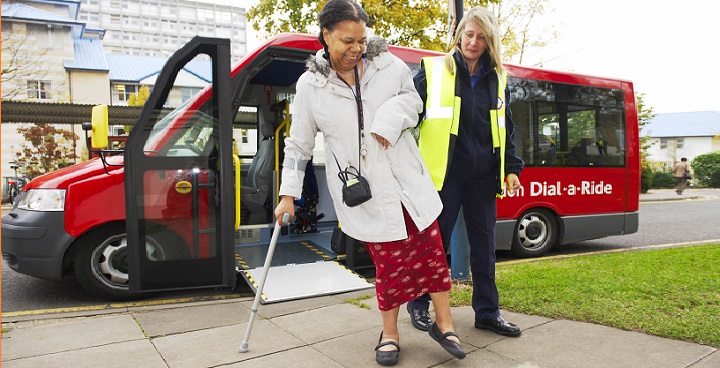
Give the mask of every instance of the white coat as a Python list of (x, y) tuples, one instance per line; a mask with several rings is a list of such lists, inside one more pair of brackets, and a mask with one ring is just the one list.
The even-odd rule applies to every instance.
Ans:
[[(308, 70), (298, 79), (292, 114), (292, 123), (289, 137), (285, 139), (285, 158), (279, 195), (301, 197), (304, 172), (294, 163), (310, 160), (317, 130), (323, 132), (328, 187), (340, 225), (346, 234), (361, 241), (372, 242), (385, 242), (408, 238), (401, 206), (404, 206), (419, 229), (424, 230), (438, 217), (442, 209), (442, 204), (409, 128), (417, 126), (418, 114), (423, 110), (422, 101), (415, 89), (410, 69), (403, 61), (388, 52), (386, 41), (380, 38), (373, 38), (369, 41), (363, 76), (360, 80), (365, 129), (366, 159), (359, 159), (357, 104), (351, 88), (340, 80), (322, 56), (323, 49), (308, 60)], [(339, 178), (335, 156), (341, 168), (360, 165), (361, 175), (368, 180), (372, 194), (372, 199), (355, 207), (349, 207), (342, 202), (342, 182)], [(386, 151), (370, 133), (382, 136), (391, 143)]]

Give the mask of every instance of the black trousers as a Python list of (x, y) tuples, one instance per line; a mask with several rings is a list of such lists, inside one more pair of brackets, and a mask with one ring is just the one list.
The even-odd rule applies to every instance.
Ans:
[[(496, 260), (495, 251), (496, 203), (495, 191), (497, 184), (495, 177), (467, 180), (447, 177), (440, 194), (443, 204), (443, 209), (438, 221), (446, 252), (450, 244), (453, 229), (462, 204), (470, 249), (470, 264), (473, 283), (472, 305), (475, 312), (476, 321), (494, 318), (499, 316), (499, 301), (497, 288), (495, 282), (495, 264)], [(426, 294), (410, 302), (414, 309), (428, 310), (430, 297)]]

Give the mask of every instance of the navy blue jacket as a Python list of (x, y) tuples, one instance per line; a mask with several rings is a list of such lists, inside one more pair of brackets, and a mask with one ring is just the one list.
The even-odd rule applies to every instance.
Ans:
[[(455, 56), (457, 68), (456, 77), (456, 95), (461, 98), (461, 105), (460, 118), (457, 138), (453, 139), (452, 134), (448, 156), (448, 171), (446, 177), (471, 180), (476, 179), (493, 179), (498, 183), (500, 156), (493, 149), (490, 122), (490, 108), (495, 108), (497, 104), (498, 77), (488, 54), (484, 53), (481, 59), (484, 72), (473, 88), (471, 84), (469, 71), (460, 53), (456, 52)], [(515, 145), (513, 139), (515, 127), (509, 105), (509, 94), (506, 87), (506, 129), (505, 170), (506, 174), (513, 173), (519, 175), (524, 166), (523, 160), (515, 154)], [(423, 101), (423, 109), (427, 100), (427, 85), (424, 64), (414, 78), (415, 86)], [(421, 116), (421, 121), (424, 117), (424, 110)]]

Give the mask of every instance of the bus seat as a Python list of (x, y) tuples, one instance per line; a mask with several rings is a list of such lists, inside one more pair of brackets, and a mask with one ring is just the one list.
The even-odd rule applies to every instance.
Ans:
[(241, 184), (241, 204), (249, 210), (249, 219), (242, 221), (242, 224), (259, 224), (269, 222), (272, 209), (266, 205), (270, 193), (272, 189), (272, 184), (275, 144), (274, 139), (275, 123), (274, 114), (270, 114), (262, 105), (258, 110), (259, 118), (259, 132), (262, 136), (262, 140), (247, 172), (247, 178), (243, 186)]

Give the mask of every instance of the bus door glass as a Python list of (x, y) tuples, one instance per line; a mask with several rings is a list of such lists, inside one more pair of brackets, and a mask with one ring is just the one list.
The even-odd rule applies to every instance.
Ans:
[(232, 152), (232, 125), (230, 95), (229, 43), (225, 40), (195, 38), (171, 58), (155, 82), (154, 89), (146, 102), (139, 120), (132, 130), (127, 142), (125, 154), (125, 180), (129, 260), (130, 292), (201, 287), (235, 286), (233, 231), (234, 219), (233, 166), (231, 158)]

